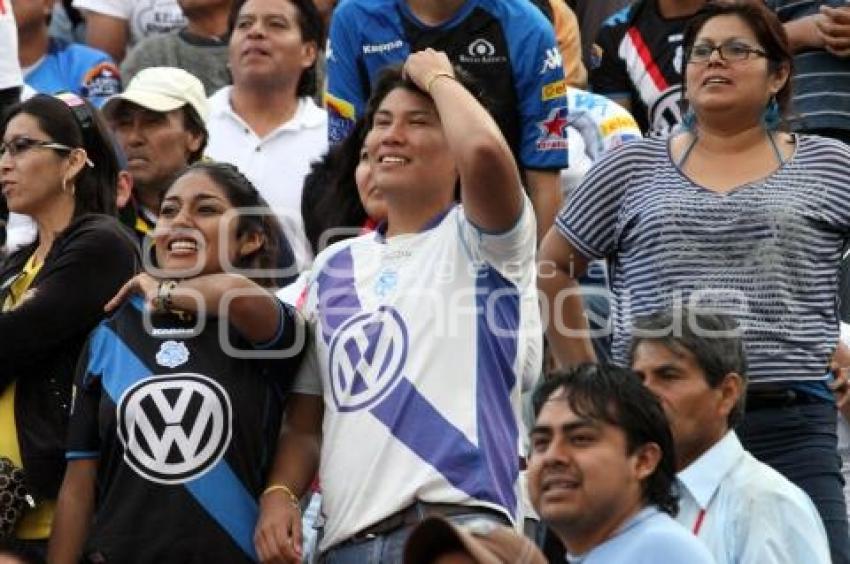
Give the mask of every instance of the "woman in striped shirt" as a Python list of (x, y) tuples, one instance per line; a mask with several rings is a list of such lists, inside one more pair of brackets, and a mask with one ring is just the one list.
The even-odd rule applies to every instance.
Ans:
[(559, 363), (568, 364), (595, 359), (588, 339), (575, 279), (582, 274), (589, 260), (606, 258), (611, 271), (613, 358), (625, 364), (633, 317), (677, 304), (716, 308), (735, 315), (743, 330), (750, 368), (749, 410), (738, 432), (747, 449), (809, 492), (824, 519), (835, 562), (850, 562), (850, 547), (836, 450), (835, 407), (828, 368), (838, 337), (836, 310), (836, 276), (841, 249), (850, 237), (850, 210), (846, 179), (850, 150), (841, 143), (819, 137), (786, 134), (777, 127), (790, 97), (791, 52), (780, 22), (759, 0), (711, 1), (692, 19), (685, 34), (685, 95), (691, 108), (689, 126), (665, 139), (651, 139), (630, 143), (602, 158), (571, 197), (541, 247), (540, 286), (546, 296), (550, 315), (548, 337)]

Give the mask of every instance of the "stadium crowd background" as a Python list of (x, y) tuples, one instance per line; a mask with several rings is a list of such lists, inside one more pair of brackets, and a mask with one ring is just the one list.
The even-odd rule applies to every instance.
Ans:
[[(0, 462), (23, 469), (28, 500), (18, 500), (3, 549), (25, 562), (438, 561), (440, 547), (483, 561), (599, 561), (850, 562), (850, 483), (850, 433), (846, 367), (850, 367), (850, 186), (850, 6), (835, 0), (740, 0), (764, 7), (733, 38), (714, 43), (713, 14), (699, 21), (704, 0), (0, 0), (0, 186)], [(663, 346), (680, 360), (692, 356), (711, 389), (726, 390), (711, 374), (734, 375), (718, 435), (693, 457), (654, 461), (676, 471), (682, 493), (679, 519), (710, 551), (670, 534), (640, 548), (624, 533), (653, 520), (665, 500), (645, 495), (627, 520), (611, 520), (616, 507), (596, 507), (612, 490), (621, 507), (633, 492), (605, 483), (589, 505), (615, 527), (588, 545), (547, 514), (547, 453), (536, 445), (559, 434), (550, 400), (564, 397), (571, 413), (634, 433), (640, 419), (652, 433), (655, 404), (629, 420), (633, 399), (603, 388), (635, 374), (606, 364), (629, 365), (659, 398), (673, 431), (659, 431), (681, 456), (687, 423), (714, 421), (676, 413), (652, 367), (662, 352), (642, 353), (635, 327), (664, 332), (647, 319), (668, 310), (679, 323), (689, 307), (726, 311), (735, 321), (695, 316), (742, 336), (747, 359), (738, 362), (724, 335), (673, 335)], [(722, 438), (724, 447), (753, 453), (745, 463), (793, 505), (740, 517), (741, 506), (699, 504), (692, 462)], [(713, 132), (735, 127), (712, 115), (709, 89), (730, 87), (732, 105), (754, 102), (755, 124), (712, 155)], [(774, 548), (759, 553), (730, 541), (742, 530), (702, 521), (712, 510), (778, 530), (752, 541)], [(741, 474), (728, 486), (755, 489)], [(725, 355), (721, 368), (704, 360)]]

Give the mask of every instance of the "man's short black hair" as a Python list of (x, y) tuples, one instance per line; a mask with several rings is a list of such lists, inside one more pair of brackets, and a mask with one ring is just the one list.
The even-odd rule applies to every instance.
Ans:
[(654, 472), (644, 480), (643, 487), (644, 501), (673, 516), (678, 512), (678, 499), (674, 489), (676, 471), (674, 444), (668, 421), (658, 399), (645, 387), (631, 370), (610, 364), (585, 364), (566, 370), (553, 372), (538, 386), (533, 395), (533, 406), (535, 419), (555, 391), (564, 390), (569, 407), (577, 416), (605, 422), (622, 429), (626, 437), (628, 454), (634, 453), (637, 448), (649, 443), (656, 443), (661, 451), (661, 458)]
[[(727, 375), (734, 372), (741, 376), (745, 387), (747, 380), (747, 365), (745, 351), (738, 324), (734, 317), (727, 314), (702, 308), (683, 307), (669, 308), (648, 315), (636, 317), (633, 323), (633, 336), (630, 351), (630, 360), (633, 364), (636, 348), (643, 342), (652, 342), (660, 344), (675, 353), (686, 352), (691, 354), (702, 371), (709, 386), (716, 389)], [(728, 418), (728, 428), (734, 428), (742, 419), (744, 412), (745, 393), (742, 393), (738, 403), (730, 412)]]

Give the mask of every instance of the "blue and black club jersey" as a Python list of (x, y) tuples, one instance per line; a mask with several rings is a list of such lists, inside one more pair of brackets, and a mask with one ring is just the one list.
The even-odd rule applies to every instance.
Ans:
[(468, 0), (449, 21), (437, 26), (429, 26), (417, 19), (404, 0), (346, 0), (336, 9), (332, 20), (326, 54), (328, 82), (326, 102), (329, 113), (329, 139), (333, 144), (345, 138), (363, 112), (374, 82), (383, 67), (404, 62), (409, 54), (429, 47), (446, 53), (451, 61), (471, 74), (476, 80), (520, 167), (532, 169), (561, 169), (567, 166), (566, 102), (563, 63), (551, 25), (540, 10), (527, 0)]
[(630, 101), (632, 113), (644, 134), (664, 136), (681, 122), (685, 107), (682, 91), (684, 56), (682, 43), (684, 29), (690, 17), (664, 18), (658, 11), (657, 0), (639, 0), (610, 16), (603, 24), (592, 48), (589, 81), (592, 91), (613, 99)]
[[(96, 514), (86, 546), (86, 554), (98, 554), (109, 562), (162, 563), (256, 562), (252, 538), (258, 514), (257, 500), (264, 486), (276, 446), (285, 395), (299, 363), (304, 341), (300, 317), (281, 303), (282, 321), (278, 336), (263, 347), (252, 346), (231, 327), (225, 327), (212, 318), (192, 337), (194, 321), (170, 315), (154, 318), (151, 332), (145, 331), (141, 299), (132, 299), (92, 333), (79, 363), (74, 392), (67, 453), (67, 459), (98, 459)], [(276, 354), (277, 358), (238, 358), (238, 354)], [(299, 354), (283, 358), (281, 352), (289, 348)]]

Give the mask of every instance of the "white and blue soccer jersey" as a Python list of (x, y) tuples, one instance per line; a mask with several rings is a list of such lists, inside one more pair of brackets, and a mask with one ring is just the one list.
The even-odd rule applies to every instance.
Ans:
[(527, 0), (468, 0), (449, 21), (437, 26), (426, 25), (415, 16), (405, 0), (345, 0), (335, 9), (330, 28), (327, 52), (327, 86), (326, 104), (329, 114), (329, 139), (333, 144), (346, 138), (356, 119), (362, 116), (372, 85), (384, 67), (405, 62), (409, 54), (429, 47), (445, 52), (453, 64), (462, 68), (474, 77), (517, 161), (523, 168), (559, 170), (567, 167), (567, 144), (563, 62), (551, 25), (539, 9)]
[(518, 516), (518, 483), (520, 447), (520, 391), (534, 384), (541, 367), (542, 334), (535, 283), (535, 223), (531, 204), (527, 199), (520, 219), (512, 230), (498, 235), (482, 233), (467, 220), (460, 205), (453, 208), (424, 231), (386, 239), (376, 232), (338, 243), (318, 255), (311, 277), (305, 311), (314, 336), (293, 391), (323, 396), (325, 409), (320, 474), (326, 527), (320, 550), (326, 549), (415, 502), (449, 503), (492, 508), (515, 520)]
[(87, 99), (97, 107), (101, 107), (109, 97), (121, 92), (120, 70), (106, 53), (82, 44), (71, 43), (51, 37), (47, 53), (36, 65), (25, 72), (24, 81), (39, 93), (53, 94), (63, 91), (72, 92)]
[(625, 108), (604, 96), (573, 87), (567, 87), (566, 94), (569, 111), (569, 167), (561, 173), (565, 199), (570, 188), (576, 187), (595, 161), (605, 153), (620, 146), (629, 141), (642, 138), (642, 133), (635, 119)]

